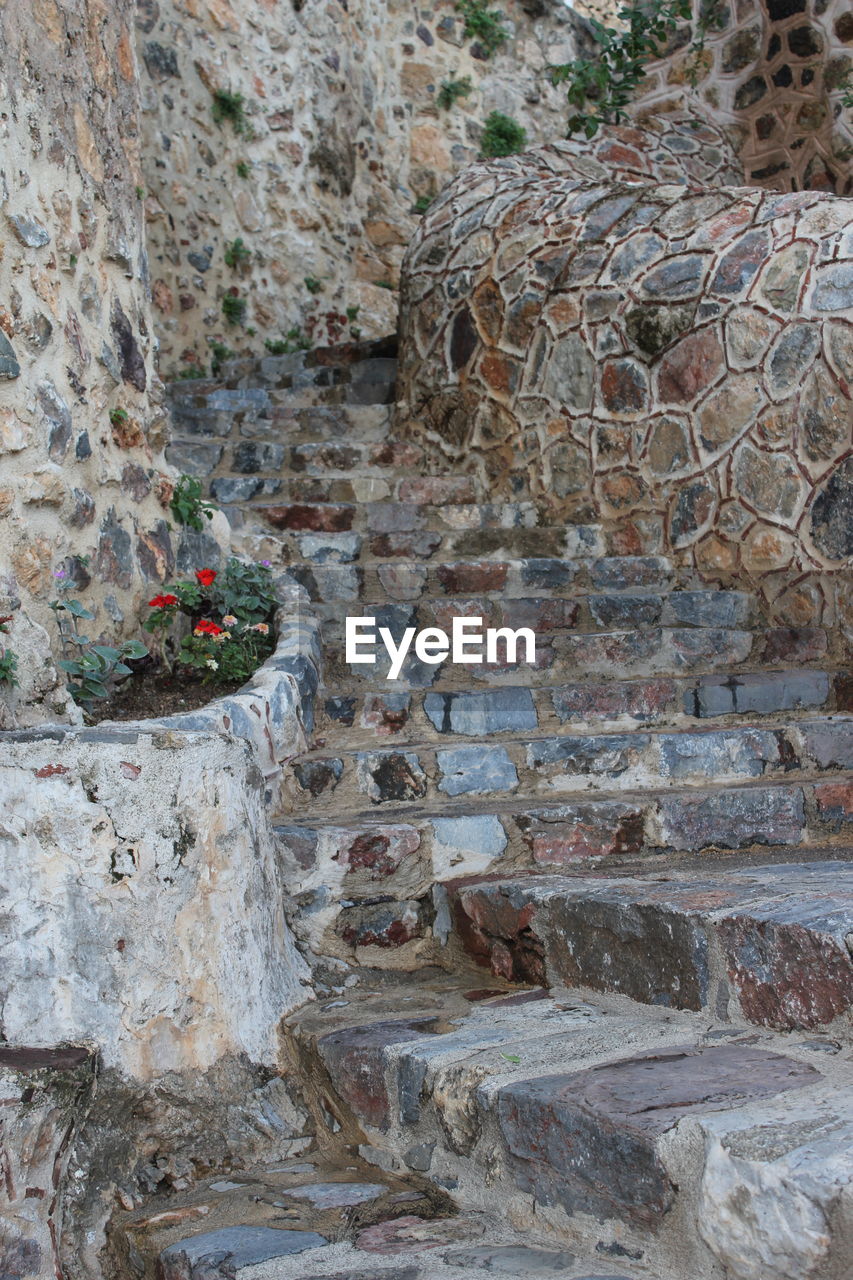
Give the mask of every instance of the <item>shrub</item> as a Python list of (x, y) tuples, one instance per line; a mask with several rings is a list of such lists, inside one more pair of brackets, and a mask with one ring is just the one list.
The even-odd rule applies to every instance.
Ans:
[(457, 0), (456, 7), (465, 19), (464, 36), (478, 41), (490, 58), (508, 38), (509, 34), (502, 24), (503, 15), (499, 11), (490, 9), (485, 0)]
[[(592, 138), (601, 123), (616, 123), (624, 118), (626, 108), (646, 74), (645, 65), (659, 54), (680, 21), (690, 19), (692, 11), (691, 0), (628, 0), (617, 13), (618, 28), (607, 27), (590, 19), (593, 37), (599, 46), (596, 58), (578, 60), (550, 68), (553, 84), (568, 83), (567, 99), (575, 110), (568, 123), (568, 134), (579, 131)], [(696, 59), (703, 49), (706, 31), (721, 21), (717, 4), (713, 2), (705, 5), (697, 27)], [(693, 71), (694, 80), (697, 64), (694, 58)]]
[(228, 323), (235, 326), (243, 324), (246, 316), (247, 304), (246, 300), (232, 293), (228, 293), (223, 296), (221, 307), (223, 315)]
[(465, 77), (458, 80), (452, 78), (441, 83), (436, 100), (439, 107), (446, 110), (450, 110), (460, 98), (468, 97), (473, 89), (470, 77)]
[(234, 93), (224, 90), (215, 90), (213, 94), (212, 113), (214, 121), (220, 125), (225, 119), (230, 122), (235, 133), (240, 134), (246, 133), (248, 125), (245, 113), (245, 100), (242, 93)]
[[(18, 683), (16, 674), (18, 662), (17, 655), (7, 646), (0, 646), (0, 682), (13, 687)], [(9, 630), (8, 624), (12, 621), (12, 615), (0, 616), (0, 634), (8, 634)]]
[(170, 509), (175, 520), (179, 525), (186, 526), (196, 531), (201, 531), (204, 526), (202, 517), (210, 521), (217, 508), (215, 504), (203, 499), (201, 482), (198, 478), (182, 474), (175, 487), (170, 500)]
[(251, 256), (251, 251), (246, 245), (241, 236), (230, 242), (226, 242), (224, 253), (224, 259), (226, 263), (230, 268), (234, 269), (238, 268), (247, 263)]
[(511, 118), (494, 110), (486, 120), (481, 143), (481, 156), (490, 158), (506, 156), (522, 151), (526, 143), (526, 130)]

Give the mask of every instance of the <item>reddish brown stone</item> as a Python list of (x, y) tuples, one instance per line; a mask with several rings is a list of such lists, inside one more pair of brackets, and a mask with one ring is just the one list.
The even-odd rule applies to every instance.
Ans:
[(448, 594), (466, 594), (472, 592), (499, 591), (505, 587), (509, 565), (498, 561), (478, 561), (442, 564), (437, 568), (436, 575), (443, 590)]
[(481, 965), (490, 967), (494, 974), (511, 981), (527, 981), (544, 986), (545, 975), (542, 945), (531, 928), (537, 905), (529, 903), (518, 906), (502, 893), (499, 886), (484, 892), (477, 885), (468, 891), (463, 884), (456, 891), (450, 886), (456, 929), (466, 951)]
[(355, 510), (352, 506), (336, 505), (289, 504), (262, 508), (266, 521), (274, 528), (298, 531), (329, 532), (348, 531), (352, 526)]
[(766, 640), (762, 657), (763, 661), (770, 663), (816, 661), (826, 654), (828, 646), (825, 630), (818, 627), (783, 627), (769, 630), (766, 634)]
[(723, 949), (729, 980), (738, 995), (743, 1014), (750, 1022), (780, 1030), (813, 1028), (830, 1023), (853, 1005), (853, 967), (848, 951), (832, 937), (795, 923), (756, 920), (745, 915), (725, 919), (717, 923), (716, 932)]
[(658, 374), (658, 386), (661, 399), (665, 402), (687, 404), (694, 400), (699, 393), (712, 384), (723, 370), (724, 362), (723, 350), (715, 330), (704, 330), (687, 336), (666, 354), (661, 361)]
[(626, 359), (607, 361), (604, 366), (601, 379), (602, 394), (605, 407), (611, 412), (626, 414), (637, 414), (647, 408), (648, 391), (648, 381), (644, 370), (636, 362)]
[(813, 791), (818, 814), (821, 819), (839, 824), (853, 821), (853, 782), (844, 781), (842, 782), (821, 783), (814, 786)]
[(423, 1038), (432, 1024), (430, 1018), (411, 1021), (380, 1022), (367, 1027), (344, 1028), (321, 1037), (317, 1045), (319, 1055), (333, 1079), (336, 1092), (361, 1121), (381, 1130), (387, 1129), (390, 1117), (390, 1105), (384, 1077), (384, 1049), (389, 1045)]

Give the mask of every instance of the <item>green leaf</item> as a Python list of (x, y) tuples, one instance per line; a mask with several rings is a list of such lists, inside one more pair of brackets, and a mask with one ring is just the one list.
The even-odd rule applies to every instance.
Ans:
[(62, 603), (60, 607), (64, 609), (75, 617), (88, 620), (94, 619), (95, 614), (88, 610), (77, 600), (71, 599)]
[(501, 1050), (500, 1056), (501, 1056), (508, 1061), (515, 1064), (519, 1064), (521, 1062), (521, 1058), (516, 1055), (506, 1053)]
[(128, 675), (132, 674), (132, 669), (121, 662), (117, 662), (113, 669), (115, 675)]
[(138, 641), (128, 641), (123, 644), (121, 648), (121, 656), (132, 659), (139, 659), (148, 655), (148, 650), (145, 645)]
[(121, 656), (119, 650), (109, 646), (97, 645), (92, 645), (93, 652), (105, 661), (111, 663), (117, 661)]

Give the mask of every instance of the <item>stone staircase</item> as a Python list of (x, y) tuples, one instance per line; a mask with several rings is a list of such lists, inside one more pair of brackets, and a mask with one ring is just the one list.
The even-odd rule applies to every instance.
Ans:
[[(289, 1055), (335, 1158), (331, 1182), (353, 1181), (357, 1149), (376, 1183), (403, 1178), (407, 1218), (385, 1200), (371, 1227), (298, 1221), (324, 1238), (285, 1258), (283, 1218), (272, 1215), (283, 1252), (268, 1254), (263, 1277), (462, 1277), (496, 1274), (634, 1279), (839, 1280), (853, 1255), (853, 1186), (848, 1155), (853, 1134), (853, 865), (848, 831), (853, 804), (853, 686), (832, 638), (818, 628), (768, 627), (752, 594), (698, 583), (661, 556), (614, 556), (596, 527), (544, 528), (533, 503), (484, 503), (467, 475), (426, 475), (417, 444), (392, 436), (393, 365), (388, 350), (302, 355), (226, 367), (221, 382), (173, 387), (174, 463), (201, 476), (229, 514), (239, 548), (289, 569), (307, 588), (324, 629), (324, 674), (311, 750), (292, 761), (277, 829), (295, 933), (317, 966), (319, 1000), (290, 1021)], [(512, 662), (502, 641), (489, 662), (462, 665), (408, 654), (395, 681), (381, 646), (374, 665), (347, 663), (343, 647), (346, 616), (372, 617), (398, 646), (406, 633), (478, 617), (486, 627), (533, 630), (536, 659)], [(143, 1258), (164, 1257), (188, 1231), (183, 1219), (166, 1244), (133, 1245)], [(198, 1265), (160, 1262), (164, 1280), (197, 1280)], [(248, 1227), (245, 1211), (218, 1202), (224, 1228)]]

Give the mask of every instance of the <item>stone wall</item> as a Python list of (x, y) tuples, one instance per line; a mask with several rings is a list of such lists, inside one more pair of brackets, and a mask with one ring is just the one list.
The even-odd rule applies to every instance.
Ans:
[[(0, 615), (13, 615), (8, 643), (21, 657), (21, 689), (15, 694), (0, 686), (0, 727), (74, 715), (49, 655), (57, 634), (48, 602), (56, 593), (55, 571), (63, 567), (88, 605), (98, 611), (93, 632), (106, 638), (136, 631), (138, 606), (174, 568), (175, 544), (166, 524), (170, 483), (160, 457), (163, 441), (162, 389), (156, 374), (142, 214), (138, 116), (139, 86), (133, 45), (133, 0), (9, 0), (0, 7), (0, 78), (4, 107), (0, 136)], [(125, 412), (111, 423), (110, 410)]]
[[(725, 180), (724, 148), (708, 127), (666, 118), (647, 133), (633, 127), (602, 131), (591, 146), (560, 144), (468, 170), (426, 215), (404, 268), (400, 397), (401, 427), (431, 451), (435, 468), (476, 472), (494, 498), (531, 496), (540, 506), (543, 524), (601, 522), (612, 553), (666, 552), (708, 582), (748, 581), (760, 591), (771, 619), (781, 625), (840, 624), (853, 633), (849, 576), (840, 571), (853, 551), (853, 402), (853, 201), (815, 192), (775, 195), (747, 187), (681, 186), (672, 181), (679, 164), (692, 183)], [(645, 165), (659, 180), (637, 181)], [(719, 157), (716, 178), (709, 173), (713, 153)]]
[[(406, 0), (317, 0), (240, 3), (235, 0), (138, 0), (137, 37), (143, 85), (143, 169), (153, 292), (164, 372), (210, 364), (211, 341), (242, 353), (264, 353), (264, 340), (280, 340), (294, 325), (311, 330), (315, 344), (328, 338), (325, 314), (337, 313), (345, 336), (353, 322), (366, 338), (390, 333), (396, 327), (398, 271), (406, 245), (418, 223), (415, 203), (434, 196), (455, 172), (477, 158), (483, 119), (497, 109), (526, 126), (532, 143), (563, 135), (566, 117), (565, 93), (549, 84), (544, 68), (574, 56), (577, 18), (560, 0), (507, 0), (499, 5), (512, 37), (491, 60), (480, 44), (463, 36), (464, 24), (452, 0), (437, 0), (425, 7)], [(214, 94), (220, 90), (244, 95), (245, 123), (213, 120)], [(470, 77), (473, 92), (447, 111), (436, 104), (442, 81)], [(228, 324), (222, 314), (222, 296), (231, 293), (248, 302), (244, 327)], [(250, 256), (233, 268), (224, 261), (225, 247), (239, 236)], [(310, 293), (305, 277), (322, 284), (322, 292)], [(354, 323), (345, 310), (358, 307)]]
[[(645, 112), (680, 111), (730, 127), (749, 183), (777, 190), (818, 189), (848, 195), (853, 189), (853, 113), (843, 107), (843, 86), (853, 70), (853, 20), (847, 0), (694, 0), (694, 21), (672, 38), (666, 58), (650, 65), (632, 114), (641, 121)], [(700, 14), (708, 19), (703, 51), (690, 46), (698, 34)]]
[[(78, 1280), (118, 1274), (108, 1255), (107, 1220), (116, 1207), (134, 1208), (159, 1191), (186, 1189), (197, 1177), (299, 1153), (312, 1144), (312, 1131), (296, 1082), (283, 1078), (279, 1068), (278, 1022), (310, 995), (309, 973), (284, 919), (285, 896), (268, 811), (283, 760), (304, 747), (316, 681), (316, 641), (299, 625), (280, 644), (251, 691), (169, 720), (75, 729), (56, 726), (7, 735), (0, 775), (5, 821), (0, 832), (0, 888), (6, 925), (0, 943), (0, 1090), (11, 1090), (0, 1131), (0, 1158), (8, 1146), (14, 1178), (24, 1177), (28, 1136), (40, 1125), (44, 1152), (28, 1186), (41, 1185), (44, 1160), (58, 1149), (51, 1198), (26, 1203), (0, 1179), (0, 1208), (16, 1225), (9, 1238), (10, 1275), (47, 1274), (47, 1270), (16, 1271), (16, 1257), (45, 1262), (61, 1237), (60, 1260)], [(44, 1116), (18, 1107), (18, 1076), (4, 1077), (3, 1055), (52, 1059), (52, 1047), (71, 1043), (98, 1052), (96, 1095), (74, 1098), (57, 1114), (47, 1080)]]

